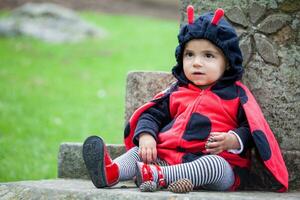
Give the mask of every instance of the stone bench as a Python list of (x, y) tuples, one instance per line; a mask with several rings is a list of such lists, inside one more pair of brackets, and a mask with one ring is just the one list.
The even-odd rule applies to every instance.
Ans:
[[(153, 193), (141, 193), (132, 182), (122, 182), (112, 188), (96, 189), (89, 179), (82, 157), (82, 143), (61, 143), (58, 155), (58, 179), (34, 181), (25, 181), (10, 183), (0, 183), (0, 199), (56, 199), (138, 199), (231, 199), (265, 199), (269, 198), (276, 199), (299, 199), (300, 195), (300, 153), (296, 150), (283, 150), (283, 155), (289, 171), (290, 181), (290, 192), (281, 194), (272, 192), (260, 191), (262, 192), (252, 190), (264, 189), (268, 182), (265, 174), (258, 173), (262, 167), (260, 163), (253, 154), (253, 169), (252, 173), (261, 178), (255, 181), (249, 186), (247, 191), (242, 191), (231, 193), (221, 192), (196, 191), (186, 194), (176, 194), (165, 191), (161, 191)], [(127, 77), (126, 100), (126, 109), (125, 120), (126, 122), (134, 110), (144, 103), (152, 98), (154, 94), (166, 88), (171, 83), (175, 81), (170, 73), (160, 72), (130, 72)], [(108, 144), (108, 149), (113, 159), (125, 152), (125, 145), (117, 144)]]

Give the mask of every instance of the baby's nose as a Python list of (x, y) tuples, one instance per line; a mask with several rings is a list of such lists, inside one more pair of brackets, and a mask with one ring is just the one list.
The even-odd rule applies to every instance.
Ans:
[(195, 67), (199, 67), (203, 66), (203, 62), (201, 58), (199, 57), (195, 57), (193, 65)]

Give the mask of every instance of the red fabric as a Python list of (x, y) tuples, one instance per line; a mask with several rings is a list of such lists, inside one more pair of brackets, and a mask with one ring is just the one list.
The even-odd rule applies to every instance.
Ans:
[(238, 186), (239, 188), (240, 182), (240, 177), (235, 174), (235, 181), (233, 185), (231, 186), (230, 191), (234, 191), (237, 190)]
[(189, 5), (187, 8), (188, 23), (191, 24), (194, 22), (194, 10), (193, 6)]
[(115, 185), (119, 180), (119, 168), (116, 163), (111, 163), (113, 164), (107, 165), (105, 167), (107, 185), (110, 186)]
[(155, 164), (154, 166), (155, 166), (157, 171), (158, 177), (158, 185), (162, 187), (166, 187), (166, 183), (161, 169), (159, 165)]
[(146, 164), (142, 164), (142, 166), (141, 173), (143, 182), (149, 181), (153, 181), (153, 179), (154, 181), (153, 176), (150, 166)]
[[(136, 110), (133, 114), (130, 119), (129, 126), (130, 124), (130, 133), (128, 137), (125, 137), (124, 142), (126, 149), (127, 150), (128, 150), (135, 146), (133, 143), (132, 138), (133, 138), (135, 127), (136, 129), (137, 122), (140, 116), (143, 112), (151, 107), (156, 104), (153, 102), (149, 102), (144, 105)], [(164, 94), (164, 92), (162, 92), (158, 94), (153, 98), (156, 99), (162, 97)]]
[[(159, 158), (166, 160), (171, 165), (182, 163), (182, 157), (187, 153), (196, 153), (205, 151), (205, 145), (207, 138), (203, 140), (197, 140), (187, 141), (182, 139), (185, 130), (188, 122), (188, 120), (193, 113), (198, 113), (205, 114), (211, 121), (211, 132), (227, 132), (236, 128), (237, 128), (237, 121), (236, 117), (239, 103), (238, 99), (220, 102), (220, 98), (208, 89), (206, 90), (202, 90), (190, 84), (188, 88), (180, 87), (178, 91), (172, 93), (170, 97), (170, 109), (172, 117), (176, 118), (176, 123), (174, 123), (173, 127), (167, 131), (158, 135), (157, 148)], [(232, 166), (244, 166), (249, 167), (250, 163), (250, 159), (241, 158), (239, 155), (223, 152), (220, 156), (224, 157)], [(185, 148), (185, 152), (178, 152), (177, 147)], [(230, 108), (229, 110), (225, 110), (226, 108)]]
[(114, 185), (118, 182), (119, 178), (119, 168), (116, 163), (113, 162), (110, 157), (107, 151), (106, 147), (105, 146), (104, 153), (104, 157), (105, 173), (106, 181), (108, 186), (110, 186)]
[(211, 22), (212, 24), (217, 25), (222, 17), (223, 17), (224, 13), (224, 10), (220, 8), (218, 8), (215, 12), (214, 16)]
[(281, 152), (280, 148), (274, 135), (263, 115), (263, 114), (259, 106), (254, 97), (247, 87), (240, 82), (236, 83), (245, 90), (248, 98), (248, 101), (243, 106), (250, 126), (251, 132), (258, 130), (262, 130), (266, 134), (269, 145), (272, 153), (270, 159), (264, 162), (265, 167), (270, 171), (276, 180), (284, 186), (284, 187), (277, 192), (284, 192), (288, 190), (288, 172), (284, 161)]
[[(182, 163), (183, 156), (187, 153), (205, 152), (205, 145), (207, 137), (202, 140), (189, 140), (183, 139), (185, 131), (192, 114), (198, 113), (208, 117), (211, 123), (211, 128), (210, 132), (227, 132), (238, 127), (237, 111), (241, 101), (239, 97), (229, 100), (222, 99), (209, 89), (202, 90), (191, 84), (186, 87), (180, 87), (175, 91), (170, 94), (169, 103), (171, 116), (175, 121), (171, 129), (158, 134), (157, 143), (157, 149), (158, 157), (165, 160), (171, 165)], [(286, 191), (288, 187), (288, 173), (277, 142), (264, 117), (258, 105), (253, 96), (246, 86), (237, 81), (235, 85), (241, 87), (244, 91), (249, 100), (243, 105), (250, 128), (251, 132), (256, 130), (260, 130), (264, 132), (267, 140), (270, 145), (271, 155), (270, 159), (264, 162), (266, 168), (272, 173), (276, 180), (284, 186), (281, 192)], [(150, 102), (139, 108), (134, 114), (129, 121), (130, 127), (130, 133), (125, 139), (125, 144), (127, 149), (131, 149), (134, 145), (132, 141), (139, 116), (156, 103)], [(218, 154), (228, 161), (232, 167), (250, 167), (250, 158), (245, 158), (238, 155), (226, 152)], [(161, 93), (153, 99), (161, 98), (165, 93)], [(178, 147), (184, 148), (184, 152), (178, 151)], [(239, 181), (235, 183), (235, 188), (239, 186)]]

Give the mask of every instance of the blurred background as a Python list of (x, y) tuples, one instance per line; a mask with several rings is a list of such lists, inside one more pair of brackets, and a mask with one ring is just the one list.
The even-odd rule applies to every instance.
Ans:
[(23, 180), (45, 179), (57, 177), (57, 155), (60, 143), (65, 142), (83, 142), (85, 138), (92, 134), (101, 135), (107, 143), (123, 143), (123, 137), (126, 75), (130, 70), (170, 71), (175, 63), (174, 53), (177, 42), (177, 34), (179, 26), (179, 1), (169, 0), (69, 0), (62, 1), (56, 0), (49, 1), (8, 0), (0, 0), (0, 182)]

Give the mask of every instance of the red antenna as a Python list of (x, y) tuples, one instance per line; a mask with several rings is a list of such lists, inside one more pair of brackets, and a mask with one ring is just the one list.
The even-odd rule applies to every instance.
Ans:
[(187, 8), (187, 14), (188, 20), (188, 24), (192, 24), (194, 21), (194, 7), (191, 5), (190, 4)]
[(214, 16), (211, 22), (212, 24), (217, 25), (222, 17), (224, 16), (224, 10), (220, 8), (218, 8), (215, 12)]

